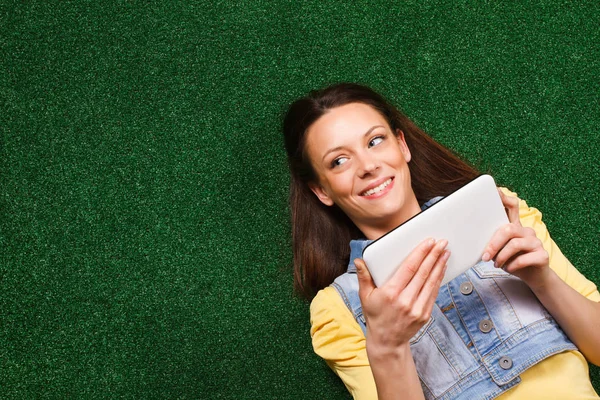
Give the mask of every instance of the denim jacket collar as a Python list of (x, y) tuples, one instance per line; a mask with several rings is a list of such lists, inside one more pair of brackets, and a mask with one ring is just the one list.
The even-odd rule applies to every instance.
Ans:
[[(348, 269), (347, 271), (351, 273), (356, 273), (356, 267), (353, 261), (357, 258), (362, 258), (362, 254), (365, 247), (369, 244), (375, 240), (362, 239), (350, 240), (350, 255)], [(438, 196), (424, 203), (421, 207), (421, 211), (425, 210), (443, 198), (442, 196)]]

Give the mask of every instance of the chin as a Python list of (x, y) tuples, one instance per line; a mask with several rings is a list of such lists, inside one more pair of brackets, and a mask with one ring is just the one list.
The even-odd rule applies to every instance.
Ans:
[(374, 214), (370, 217), (376, 220), (382, 220), (389, 221), (397, 218), (401, 213), (402, 208), (392, 207), (388, 207), (390, 208), (385, 208)]

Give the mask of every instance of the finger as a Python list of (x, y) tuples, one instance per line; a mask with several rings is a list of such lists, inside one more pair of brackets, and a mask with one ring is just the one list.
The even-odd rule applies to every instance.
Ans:
[(514, 238), (520, 238), (530, 235), (527, 229), (515, 224), (511, 223), (503, 226), (496, 231), (486, 246), (482, 258), (483, 261), (488, 261), (494, 258), (497, 254), (508, 242), (510, 240)]
[(364, 301), (369, 295), (376, 287), (374, 282), (366, 265), (362, 259), (356, 258), (358, 259), (353, 260), (357, 270), (358, 281), (359, 285), (359, 297), (363, 305)]
[(421, 264), (417, 273), (416, 273), (403, 291), (402, 296), (409, 300), (415, 300), (421, 291), (432, 271), (432, 270), (443, 254), (447, 244), (447, 240), (440, 240), (431, 250), (427, 255)]
[(422, 307), (428, 315), (430, 315), (437, 296), (447, 268), (447, 262), (450, 256), (450, 250), (445, 250), (436, 263), (430, 276), (419, 294), (414, 307)]
[(498, 189), (501, 199), (507, 213), (510, 222), (520, 225), (519, 212), (519, 198), (512, 196), (505, 195), (500, 189)]
[(495, 267), (501, 267), (507, 263), (511, 258), (520, 253), (525, 253), (532, 252), (536, 250), (541, 247), (538, 238), (524, 237), (526, 238), (514, 238), (508, 241), (508, 242), (497, 254), (495, 258)]
[(393, 275), (391, 279), (385, 284), (398, 292), (402, 291), (407, 285), (418, 271), (420, 266), (424, 260), (436, 243), (434, 239), (426, 239), (417, 246), (406, 258), (398, 269)]
[(525, 268), (532, 267), (540, 267), (548, 265), (549, 256), (547, 252), (543, 248), (535, 252), (527, 253), (518, 255), (507, 261), (503, 268), (506, 272), (513, 274)]

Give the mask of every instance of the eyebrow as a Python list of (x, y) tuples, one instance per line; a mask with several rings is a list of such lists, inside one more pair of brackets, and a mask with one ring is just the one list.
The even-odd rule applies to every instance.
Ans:
[[(344, 148), (344, 146), (340, 146), (330, 149), (324, 154), (323, 159), (324, 160), (328, 154), (340, 150)], [(364, 137), (368, 136), (374, 129), (381, 127), (386, 128), (382, 125), (377, 125), (372, 127), (362, 136)]]

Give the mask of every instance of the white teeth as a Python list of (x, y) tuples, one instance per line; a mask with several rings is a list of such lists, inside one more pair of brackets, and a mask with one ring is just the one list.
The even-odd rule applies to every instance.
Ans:
[(362, 195), (365, 196), (369, 196), (373, 194), (377, 193), (381, 191), (391, 183), (392, 179), (390, 178), (378, 186), (363, 193)]

